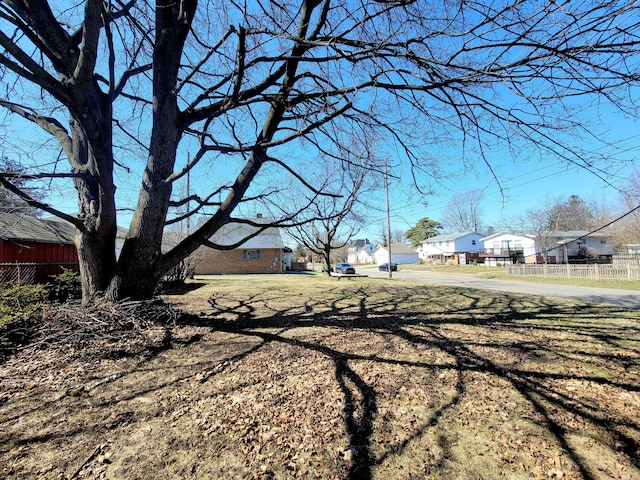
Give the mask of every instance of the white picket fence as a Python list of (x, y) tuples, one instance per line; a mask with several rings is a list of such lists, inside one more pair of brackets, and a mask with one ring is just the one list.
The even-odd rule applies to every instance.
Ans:
[(580, 279), (603, 280), (634, 281), (640, 281), (640, 265), (627, 264), (625, 265), (601, 264), (580, 265), (568, 264), (547, 265), (519, 264), (507, 265), (506, 270), (507, 275), (529, 276), (533, 276), (549, 278), (559, 278)]

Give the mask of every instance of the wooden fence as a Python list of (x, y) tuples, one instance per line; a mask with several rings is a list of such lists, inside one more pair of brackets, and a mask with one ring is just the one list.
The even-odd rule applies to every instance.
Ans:
[(291, 261), (290, 264), (290, 271), (297, 271), (301, 272), (306, 271), (307, 267), (307, 262), (297, 262)]
[(636, 254), (617, 254), (612, 256), (612, 263), (616, 265), (625, 264), (640, 265), (640, 255)]
[(533, 276), (549, 278), (560, 278), (579, 279), (602, 280), (633, 281), (640, 281), (640, 265), (628, 264), (624, 265), (602, 264), (583, 265), (569, 264), (545, 264), (541, 265), (523, 264), (517, 264), (515, 265), (507, 265), (506, 271), (507, 275), (529, 276)]

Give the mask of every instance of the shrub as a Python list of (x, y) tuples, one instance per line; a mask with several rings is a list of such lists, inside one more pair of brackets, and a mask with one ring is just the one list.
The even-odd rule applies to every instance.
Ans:
[(15, 346), (23, 343), (29, 338), (32, 324), (40, 319), (43, 306), (47, 303), (48, 291), (44, 285), (28, 285), (15, 284), (7, 286), (0, 284), (0, 359), (12, 351)]
[(35, 311), (41, 309), (42, 305), (47, 302), (48, 294), (46, 287), (42, 285), (28, 285), (15, 284), (8, 286), (0, 285), (0, 328), (6, 327), (10, 323), (29, 317)]
[(65, 269), (62, 274), (51, 276), (47, 288), (49, 292), (49, 298), (54, 301), (64, 302), (70, 299), (80, 299), (82, 295), (81, 281), (79, 273)]

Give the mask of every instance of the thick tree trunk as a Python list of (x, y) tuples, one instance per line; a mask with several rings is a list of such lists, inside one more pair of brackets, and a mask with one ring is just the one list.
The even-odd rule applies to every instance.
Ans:
[(162, 243), (164, 224), (168, 208), (168, 204), (171, 193), (171, 187), (162, 180), (168, 176), (175, 160), (175, 148), (163, 143), (166, 149), (153, 149), (148, 162), (147, 173), (144, 179), (137, 206), (129, 231), (118, 260), (115, 273), (107, 290), (106, 297), (112, 300), (117, 300), (126, 298), (137, 299), (147, 299), (151, 297), (163, 273), (159, 268), (157, 264), (162, 255)]
[(124, 298), (143, 299), (151, 297), (157, 284), (164, 272), (159, 264), (162, 256), (162, 239), (172, 188), (169, 178), (173, 171), (182, 130), (176, 92), (176, 87), (183, 43), (189, 31), (189, 26), (198, 2), (189, 2), (189, 6), (166, 0), (158, 2), (156, 10), (156, 39), (153, 62), (154, 67), (153, 84), (153, 118), (149, 154), (137, 205), (127, 238), (122, 249), (115, 273), (106, 293), (107, 298), (115, 300)]
[(111, 279), (115, 267), (114, 240), (111, 239), (111, 235), (104, 239), (94, 232), (85, 232), (77, 230), (75, 241), (78, 253), (80, 274), (81, 278), (83, 300), (85, 303), (90, 301), (101, 295), (106, 289)]
[[(78, 253), (82, 288), (83, 302), (88, 302), (102, 294), (109, 284), (115, 268), (115, 242), (117, 226), (115, 203), (115, 186), (113, 180), (113, 173), (110, 105), (106, 104), (106, 114), (101, 112), (97, 106), (90, 114), (85, 115), (82, 123), (75, 118), (70, 119), (72, 138), (71, 162), (74, 173), (81, 175), (74, 180), (78, 196), (79, 210), (78, 219), (83, 223), (76, 231), (75, 242)], [(101, 100), (96, 96), (92, 104), (99, 105)]]
[(118, 260), (115, 273), (106, 293), (107, 298), (114, 300), (126, 298), (139, 299), (150, 298), (163, 273), (158, 263), (162, 255), (162, 242), (164, 226), (171, 194), (171, 184), (164, 181), (172, 172), (175, 161), (178, 138), (178, 131), (169, 114), (159, 116), (167, 122), (164, 127), (155, 126), (151, 142), (152, 146), (137, 205), (128, 235)]

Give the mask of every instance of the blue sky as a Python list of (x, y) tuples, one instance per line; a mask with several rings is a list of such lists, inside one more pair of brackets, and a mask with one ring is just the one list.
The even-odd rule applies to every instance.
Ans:
[[(456, 134), (447, 130), (449, 120), (447, 111), (434, 112), (433, 116), (439, 116), (441, 130), (424, 133), (424, 144), (417, 147), (442, 161), (439, 181), (432, 184), (431, 193), (424, 195), (416, 192), (406, 168), (393, 172), (401, 178), (392, 180), (390, 187), (392, 229), (404, 231), (413, 226), (422, 216), (442, 221), (446, 204), (454, 194), (470, 190), (482, 190), (486, 194), (481, 206), (483, 226), (504, 227), (507, 220), (523, 213), (528, 209), (538, 207), (546, 200), (576, 194), (586, 199), (605, 199), (614, 209), (618, 198), (617, 190), (624, 187), (634, 163), (639, 164), (636, 154), (640, 149), (639, 124), (609, 109), (606, 104), (590, 103), (581, 111), (580, 100), (569, 100), (571, 111), (577, 111), (596, 127), (593, 132), (608, 132), (605, 136), (583, 140), (586, 144), (625, 163), (614, 163), (605, 167), (607, 179), (613, 186), (597, 176), (580, 168), (569, 166), (559, 159), (539, 153), (532, 158), (526, 156), (532, 152), (514, 152), (501, 145), (496, 146), (496, 150), (487, 153), (487, 160), (495, 170), (499, 184), (479, 160), (475, 169), (465, 168), (462, 164), (459, 144), (438, 145), (441, 139), (438, 134), (450, 135), (454, 141)], [(384, 208), (384, 196), (380, 193), (370, 200), (368, 224), (358, 236), (366, 236), (373, 240), (378, 239), (385, 221)], [(131, 181), (117, 176), (118, 208), (133, 208), (137, 199), (140, 178), (134, 175)], [(67, 184), (67, 190), (52, 191), (52, 205), (70, 214), (77, 211), (75, 191)], [(117, 151), (118, 159), (138, 174), (144, 167), (145, 151), (127, 150), (126, 146)], [(202, 183), (220, 179), (220, 170), (212, 168), (199, 176)], [(120, 212), (119, 225), (127, 227), (131, 216), (130, 212)], [(500, 88), (495, 97), (508, 103), (515, 100)], [(388, 157), (391, 164), (403, 161), (393, 157), (393, 150), (379, 153)], [(429, 123), (428, 118), (418, 118), (414, 121), (418, 129)], [(31, 127), (28, 134), (16, 124), (18, 130), (32, 142)], [(620, 146), (620, 152), (612, 146), (599, 145), (597, 140)], [(37, 153), (48, 161), (52, 150)], [(296, 151), (291, 153), (304, 163), (304, 154)], [(238, 213), (246, 215), (253, 213), (249, 207)], [(635, 90), (636, 98), (640, 98), (640, 94)], [(429, 145), (430, 140), (437, 144)]]
[[(498, 229), (508, 226), (510, 219), (522, 214), (528, 209), (541, 207), (544, 201), (576, 194), (587, 200), (605, 201), (617, 212), (621, 207), (619, 189), (623, 189), (634, 167), (640, 166), (640, 124), (618, 115), (611, 114), (602, 120), (601, 127), (610, 132), (608, 139), (615, 147), (604, 147), (620, 160), (605, 170), (607, 183), (593, 173), (560, 160), (551, 158), (528, 160), (510, 158), (507, 154), (498, 152), (488, 159), (500, 180), (500, 186), (480, 161), (480, 168), (466, 169), (456, 160), (444, 161), (442, 178), (433, 185), (433, 191), (425, 195), (418, 193), (411, 183), (405, 164), (402, 170), (393, 172), (402, 178), (390, 178), (391, 225), (393, 230), (405, 231), (415, 225), (420, 218), (427, 217), (442, 221), (448, 203), (453, 194), (475, 189), (484, 191), (485, 196), (481, 205), (481, 219), (484, 227), (491, 226)], [(357, 236), (366, 237), (373, 241), (380, 239), (386, 221), (384, 196), (382, 190), (370, 200), (369, 219)], [(133, 207), (137, 199), (139, 183), (118, 181), (119, 208)], [(67, 213), (75, 213), (77, 209), (75, 191), (54, 191), (51, 197), (52, 205)], [(119, 212), (119, 224), (126, 228), (131, 218), (130, 212)], [(447, 147), (446, 155), (455, 159), (457, 152), (455, 147)]]
[[(622, 160), (606, 171), (608, 184), (596, 175), (584, 169), (556, 159), (533, 160), (529, 161), (497, 154), (489, 159), (500, 180), (500, 186), (486, 168), (466, 169), (459, 162), (451, 161), (443, 169), (446, 173), (434, 187), (431, 193), (424, 195), (416, 192), (406, 170), (393, 173), (403, 178), (390, 178), (390, 196), (391, 226), (393, 230), (405, 231), (415, 225), (420, 218), (427, 217), (442, 221), (448, 203), (453, 194), (475, 189), (484, 191), (485, 196), (481, 205), (481, 219), (484, 227), (491, 226), (498, 229), (508, 226), (510, 219), (522, 214), (528, 209), (541, 207), (544, 201), (576, 194), (587, 200), (605, 200), (613, 210), (621, 207), (619, 190), (624, 187), (634, 167), (640, 166), (640, 124), (611, 115), (608, 119), (616, 137), (610, 137), (622, 151), (615, 154)], [(384, 196), (381, 189), (370, 201), (369, 220), (356, 237), (367, 237), (372, 241), (380, 239), (382, 228), (386, 225)], [(75, 191), (52, 191), (51, 203), (66, 213), (75, 213), (77, 209)], [(139, 184), (118, 182), (119, 207), (133, 207), (137, 199)], [(119, 224), (127, 228), (131, 217), (130, 212), (119, 212)], [(448, 153), (455, 158), (455, 148)]]
[[(541, 207), (544, 201), (576, 194), (586, 200), (603, 198), (613, 206), (618, 200), (619, 193), (613, 188), (591, 173), (578, 167), (567, 168), (567, 166), (554, 164), (545, 167), (512, 165), (510, 169), (514, 170), (514, 178), (503, 181), (501, 193), (500, 187), (494, 179), (485, 177), (485, 183), (474, 180), (466, 181), (459, 179), (452, 183), (450, 191), (444, 191), (438, 195), (421, 197), (426, 204), (420, 202), (420, 198), (412, 199), (398, 195), (391, 195), (391, 227), (405, 230), (411, 227), (422, 217), (427, 217), (441, 221), (446, 213), (446, 206), (454, 193), (478, 188), (483, 185), (484, 197), (481, 206), (481, 217), (483, 225), (499, 228), (508, 226), (509, 220), (522, 214), (527, 210)], [(509, 168), (507, 164), (500, 165)]]
[[(602, 171), (595, 173), (557, 159), (549, 158), (530, 161), (498, 155), (489, 159), (499, 178), (500, 185), (486, 169), (466, 171), (459, 165), (452, 167), (453, 173), (443, 180), (432, 194), (422, 195), (412, 192), (407, 180), (392, 179), (390, 183), (390, 213), (392, 230), (406, 230), (416, 224), (419, 219), (425, 217), (441, 221), (446, 214), (447, 204), (454, 194), (470, 190), (480, 190), (484, 192), (484, 198), (481, 204), (481, 221), (484, 228), (491, 226), (497, 229), (508, 228), (513, 222), (514, 218), (524, 214), (527, 210), (539, 208), (546, 202), (576, 194), (588, 201), (605, 202), (612, 214), (622, 211), (620, 190), (624, 190), (635, 168), (640, 168), (640, 123), (612, 114), (603, 120), (602, 127), (612, 132), (605, 140), (612, 142), (611, 146), (599, 147), (606, 149), (605, 153), (611, 154), (612, 164), (596, 164), (596, 168)], [(359, 236), (366, 236), (372, 240), (380, 238), (381, 227), (387, 219), (378, 213), (372, 227), (364, 227)], [(378, 208), (384, 209), (384, 197), (380, 194), (374, 201)]]

